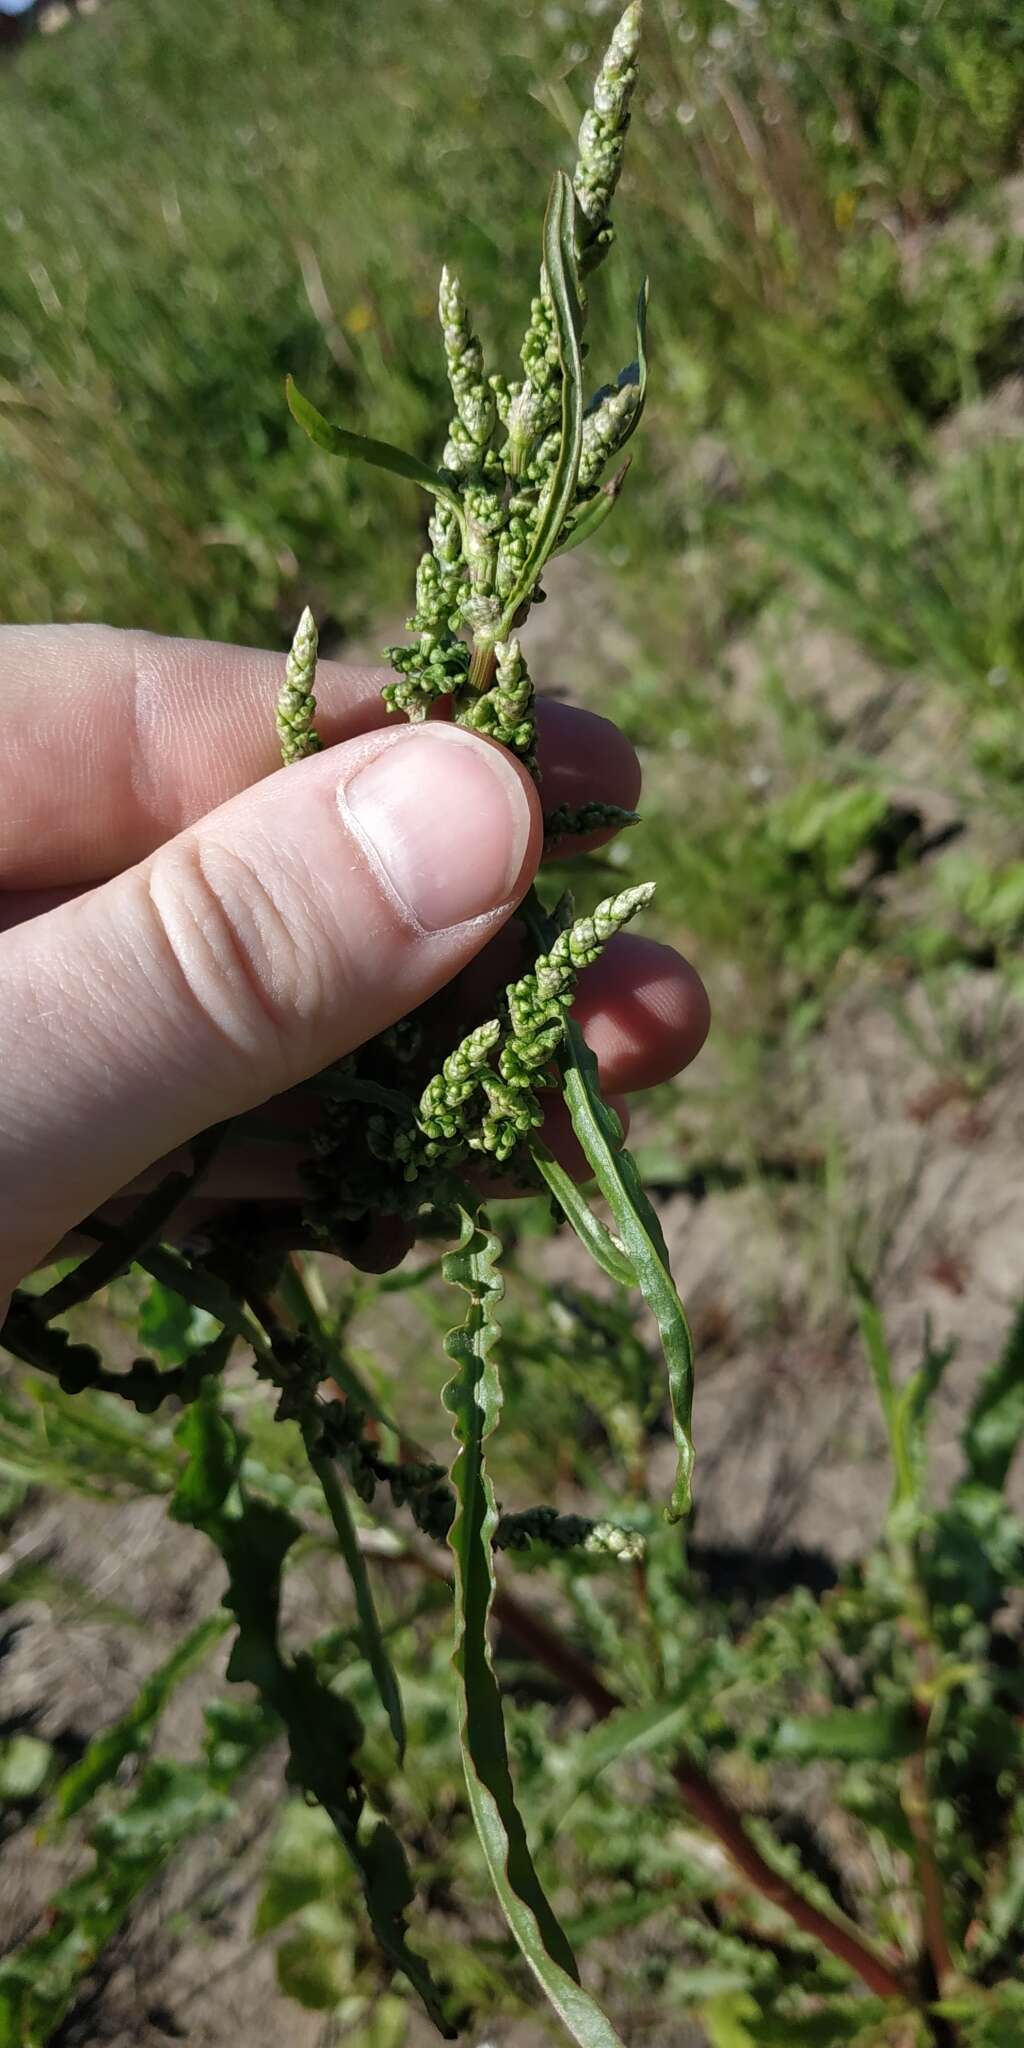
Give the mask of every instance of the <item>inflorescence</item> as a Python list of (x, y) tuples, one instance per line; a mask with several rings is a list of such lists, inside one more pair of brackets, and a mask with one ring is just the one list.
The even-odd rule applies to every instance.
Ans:
[[(586, 316), (585, 284), (614, 240), (610, 211), (622, 164), (640, 31), (640, 0), (632, 0), (617, 24), (581, 126), (573, 180), (556, 180), (545, 228), (544, 258), (514, 381), (490, 372), (459, 281), (446, 267), (440, 277), (439, 314), (452, 409), (440, 469), (418, 476), (434, 494), (426, 548), (419, 562), (409, 641), (386, 650), (394, 673), (382, 690), (386, 707), (418, 722), (441, 707), (457, 722), (505, 746), (538, 778), (534, 687), (517, 631), (542, 594), (541, 577), (547, 559), (593, 533), (613, 507), (625, 470), (604, 480), (638, 423), (645, 398), (644, 293), (640, 300), (636, 360), (584, 407), (578, 400), (579, 339)], [(561, 930), (528, 971), (506, 989), (494, 1016), (474, 1026), (431, 1072), (429, 1037), (414, 1020), (377, 1039), (325, 1077), (327, 1100), (307, 1171), (307, 1225), (326, 1246), (373, 1211), (411, 1216), (426, 1206), (449, 1207), (475, 1154), (507, 1167), (526, 1166), (525, 1144), (543, 1120), (543, 1096), (557, 1081), (554, 1063), (580, 971), (651, 897), (649, 886), (625, 890)], [(285, 763), (319, 746), (313, 723), (317, 632), (307, 610), (295, 635), (277, 713)], [(548, 842), (632, 823), (634, 814), (596, 803), (552, 811), (544, 821)], [(380, 459), (349, 435), (343, 451)]]

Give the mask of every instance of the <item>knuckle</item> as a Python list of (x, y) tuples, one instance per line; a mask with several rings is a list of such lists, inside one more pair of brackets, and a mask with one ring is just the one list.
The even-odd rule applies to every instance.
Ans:
[(270, 862), (264, 875), (252, 859), (234, 849), (190, 835), (154, 858), (147, 886), (162, 945), (169, 954), (189, 1012), (238, 1053), (266, 1058), (277, 1055), (286, 1072), (321, 1006), (322, 993), (314, 931), (300, 889), (283, 888)]

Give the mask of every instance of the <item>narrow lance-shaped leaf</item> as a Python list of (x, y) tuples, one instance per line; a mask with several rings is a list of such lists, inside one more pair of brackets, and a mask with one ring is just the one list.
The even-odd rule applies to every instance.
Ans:
[(638, 1707), (624, 1708), (586, 1731), (573, 1747), (563, 1783), (561, 1772), (550, 1802), (546, 1830), (549, 1837), (558, 1832), (577, 1798), (594, 1784), (602, 1772), (625, 1756), (651, 1755), (678, 1744), (680, 1738), (691, 1732), (697, 1716), (690, 1695), (706, 1676), (713, 1660), (710, 1652), (700, 1658), (687, 1680), (687, 1698), (655, 1701)]
[(595, 1215), (582, 1191), (541, 1141), (535, 1140), (530, 1145), (531, 1157), (569, 1223), (595, 1263), (618, 1285), (630, 1288), (637, 1285), (636, 1274), (629, 1258), (616, 1243), (602, 1221)]
[(649, 302), (649, 279), (645, 278), (638, 293), (635, 315), (636, 347), (635, 378), (638, 396), (638, 402), (619, 445), (620, 449), (627, 444), (639, 426), (645, 408), (648, 382), (647, 321)]
[(579, 470), (583, 421), (581, 334), (582, 325), (574, 243), (574, 194), (565, 173), (558, 173), (552, 186), (544, 223), (543, 244), (544, 272), (552, 306), (562, 379), (561, 427), (558, 456), (543, 495), (529, 552), (512, 596), (507, 603), (497, 638), (506, 638), (524, 601), (530, 596), (557, 541), (573, 502)]
[(329, 454), (360, 461), (413, 482), (458, 510), (459, 502), (457, 495), (443, 477), (417, 458), (391, 444), (358, 434), (329, 422), (301, 392), (289, 375), (286, 385), (287, 400), (293, 417), (315, 444)]
[(61, 1778), (54, 1796), (54, 1819), (63, 1823), (81, 1810), (101, 1787), (113, 1780), (124, 1758), (147, 1749), (163, 1710), (177, 1687), (202, 1662), (230, 1625), (230, 1617), (219, 1611), (198, 1624), (142, 1685), (136, 1698), (126, 1713), (90, 1741), (81, 1758)]
[(599, 488), (595, 495), (584, 503), (569, 525), (566, 537), (560, 542), (557, 552), (561, 555), (572, 550), (595, 535), (599, 531), (613, 511), (628, 474), (632, 458), (628, 458), (610, 480)]
[(459, 1446), (452, 1473), (459, 1509), (448, 1540), (455, 1558), (457, 1629), (454, 1663), (459, 1682), (460, 1740), (471, 1811), (498, 1900), (513, 1935), (559, 2018), (582, 2048), (621, 2048), (618, 2035), (579, 1982), (573, 1952), (543, 1891), (534, 1868), (511, 1779), (500, 1696), (491, 1661), (487, 1628), (494, 1587), (491, 1542), (498, 1514), (485, 1466), (483, 1445), (496, 1424), (502, 1395), (494, 1350), (499, 1334), (493, 1311), (504, 1290), (496, 1265), (500, 1247), (495, 1234), (480, 1228), (463, 1209), (460, 1245), (444, 1262), (445, 1277), (468, 1292), (471, 1304), (464, 1324), (447, 1336), (445, 1349), (458, 1367), (444, 1394)]
[(656, 1319), (667, 1368), (673, 1431), (677, 1452), (677, 1473), (669, 1510), (670, 1519), (677, 1520), (689, 1512), (694, 1455), (691, 1431), (693, 1383), (692, 1339), (674, 1280), (660, 1223), (644, 1189), (633, 1157), (623, 1145), (620, 1120), (601, 1098), (596, 1061), (577, 1025), (570, 1018), (565, 1025), (563, 1065), (564, 1091), (575, 1133), (614, 1217), (619, 1238), (635, 1274), (636, 1282)]
[(352, 1583), (363, 1649), (377, 1686), (400, 1757), (404, 1757), (406, 1734), (402, 1701), (398, 1680), (385, 1643), (364, 1556), (361, 1551), (344, 1487), (330, 1458), (319, 1453), (307, 1437), (307, 1450), (312, 1468), (320, 1483), (342, 1555)]

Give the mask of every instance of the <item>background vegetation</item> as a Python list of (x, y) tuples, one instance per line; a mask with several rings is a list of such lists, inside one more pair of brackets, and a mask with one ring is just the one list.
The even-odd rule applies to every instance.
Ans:
[[(1021, 1285), (1020, 937), (1024, 928), (1024, 382), (1024, 21), (998, 0), (651, 0), (646, 68), (617, 215), (624, 253), (595, 290), (594, 360), (620, 361), (638, 275), (653, 277), (651, 406), (627, 493), (595, 552), (564, 563), (535, 630), (537, 675), (619, 717), (643, 745), (646, 824), (613, 857), (619, 871), (658, 876), (660, 926), (696, 954), (717, 1006), (716, 1042), (696, 1076), (639, 1116), (640, 1154), (657, 1183), (703, 1358), (697, 1541), (688, 1561), (658, 1523), (666, 1439), (649, 1403), (644, 1331), (588, 1295), (541, 1213), (520, 1216), (523, 1305), (510, 1324), (500, 1486), (517, 1508), (539, 1496), (598, 1515), (624, 1495), (649, 1561), (558, 1571), (561, 1624), (635, 1716), (600, 1752), (565, 1675), (540, 1679), (513, 1633), (500, 1639), (525, 1808), (595, 1981), (631, 2040), (694, 2042), (914, 2040), (916, 2023), (853, 2000), (853, 1981), (738, 1884), (724, 1899), (706, 1835), (684, 1822), (667, 1760), (680, 1740), (764, 1821), (802, 1886), (908, 1956), (919, 1946), (944, 1989), (914, 1886), (913, 1717), (943, 1701), (926, 1767), (955, 1968), (930, 2040), (1014, 2041), (1011, 2003), (953, 2011), (965, 1963), (990, 1996), (1019, 1972), (1020, 1833), (1019, 1542), (1003, 1492), (1011, 1458), (978, 1464), (975, 1384), (1002, 1344)], [(441, 259), (455, 263), (492, 348), (520, 329), (548, 169), (576, 120), (608, 11), (600, 0), (381, 0), (369, 10), (318, 0), (108, 0), (98, 14), (24, 46), (0, 74), (0, 616), (86, 618), (284, 646), (305, 600), (335, 639), (376, 649), (405, 607), (421, 510), (399, 483), (319, 458), (291, 426), (281, 395), (286, 370), (331, 414), (433, 456), (444, 407), (433, 298)], [(124, 2005), (116, 1968), (175, 1847), (259, 1809), (260, 1757), (276, 1735), (219, 1698), (205, 1741), (189, 1722), (161, 1736), (162, 1680), (83, 1797), (59, 1774), (111, 1711), (76, 1694), (66, 1665), (18, 1678), (26, 1605), (115, 1650), (117, 1706), (130, 1711), (156, 1652), (137, 1624), (158, 1609), (161, 1655), (196, 1616), (201, 1571), (175, 1604), (122, 1571), (113, 1616), (68, 1489), (96, 1495), (108, 1549), (180, 1472), (171, 1421), (133, 1424), (11, 1372), (2, 1399), (16, 1686), (5, 1718), (8, 1822), (16, 1846), (53, 1794), (66, 1832), (35, 1866), (54, 1882), (99, 1856), (103, 1902), (82, 1893), (45, 1955), (51, 1991), (21, 2041), (148, 2038), (159, 1999)], [(216, 1913), (264, 1939), (282, 1987), (367, 2048), (421, 2038), (399, 1984), (386, 1990), (318, 1820), (298, 1804), (255, 1832), (250, 1889), (224, 1906), (226, 1850), (171, 1893), (185, 1949), (226, 1939)], [(432, 1885), (431, 1940), (487, 2037), (525, 2043), (529, 1997), (485, 1905), (447, 1745), (445, 1588), (379, 1564), (390, 1629), (414, 1659), (410, 1799)], [(943, 1522), (892, 1526), (867, 1567), (889, 1485), (858, 1340), (853, 1259), (888, 1323), (898, 1381), (924, 1358)], [(438, 1456), (434, 1297), (328, 1272), (328, 1305), (357, 1361), (373, 1356), (400, 1377), (410, 1427)], [(312, 1532), (296, 1617), (326, 1628), (325, 1665), (365, 1708), (373, 1797), (388, 1803), (387, 1739)], [(112, 1335), (145, 1297), (141, 1342), (174, 1358), (205, 1333), (141, 1276), (111, 1291)], [(260, 1483), (287, 1500), (298, 1473), (248, 1396), (243, 1417)], [(216, 2005), (197, 1998), (182, 2021), (188, 2039), (224, 2039)], [(1005, 1352), (1003, 1428), (1015, 1444), (1019, 1343)], [(37, 1937), (46, 1892), (11, 1913), (11, 1942)], [(449, 1891), (457, 1861), (480, 1918)]]

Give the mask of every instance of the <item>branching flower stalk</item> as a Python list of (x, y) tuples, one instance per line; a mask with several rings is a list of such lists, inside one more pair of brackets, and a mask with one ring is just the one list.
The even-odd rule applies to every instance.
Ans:
[[(580, 919), (567, 904), (549, 918), (536, 898), (526, 924), (535, 949), (532, 966), (503, 991), (494, 1016), (472, 1027), (412, 1093), (422, 1048), (400, 1032), (361, 1050), (340, 1074), (308, 1177), (307, 1223), (326, 1248), (341, 1248), (350, 1225), (382, 1210), (414, 1220), (426, 1211), (459, 1215), (461, 1244), (444, 1269), (471, 1297), (466, 1324), (447, 1343), (460, 1369), (446, 1393), (459, 1447), (452, 1475), (458, 1507), (449, 1535), (456, 1562), (460, 1728), (470, 1804), (497, 1894), (512, 1931), (552, 2004), (576, 2039), (611, 2048), (617, 2037), (580, 1988), (573, 1953), (539, 1884), (515, 1802), (488, 1642), (497, 1513), (484, 1448), (502, 1406), (497, 1358), (500, 1244), (470, 1191), (474, 1155), (542, 1180), (603, 1270), (643, 1291), (657, 1321), (666, 1357), (678, 1466), (670, 1514), (683, 1516), (690, 1504), (692, 1357), (689, 1335), (659, 1225), (596, 1084), (596, 1066), (569, 1018), (579, 974), (650, 900), (653, 887), (623, 890)], [(415, 722), (442, 705), (455, 721), (505, 747), (537, 777), (534, 687), (519, 636), (551, 558), (595, 531), (614, 508), (625, 472), (603, 481), (641, 419), (646, 389), (646, 285), (638, 298), (636, 360), (584, 405), (582, 336), (587, 310), (583, 281), (606, 256), (613, 239), (610, 211), (621, 169), (641, 26), (640, 0), (632, 0), (616, 27), (582, 125), (574, 176), (556, 175), (545, 215), (540, 279), (520, 353), (520, 379), (489, 373), (458, 278), (443, 269), (438, 303), (445, 365), (453, 407), (439, 468), (331, 424), (289, 383), (292, 412), (314, 441), (333, 453), (382, 466), (417, 481), (433, 498), (428, 547), (419, 561), (409, 641), (388, 651), (395, 677), (384, 687), (385, 704)], [(613, 1237), (542, 1145), (545, 1099), (559, 1086), (617, 1228)], [(311, 747), (315, 649), (305, 614), (288, 665), (277, 715), (286, 763)], [(633, 819), (588, 803), (575, 813), (560, 809), (545, 823), (548, 837), (570, 837)]]

